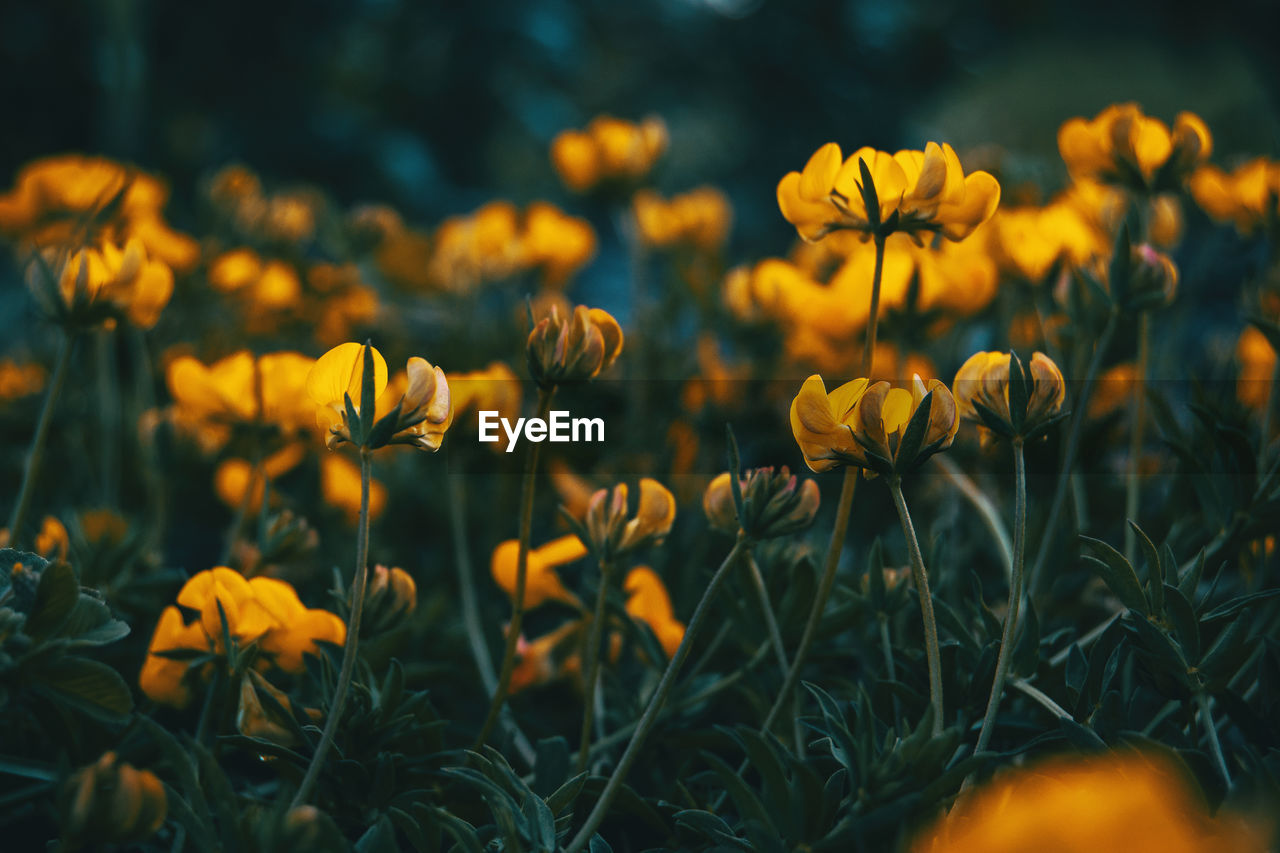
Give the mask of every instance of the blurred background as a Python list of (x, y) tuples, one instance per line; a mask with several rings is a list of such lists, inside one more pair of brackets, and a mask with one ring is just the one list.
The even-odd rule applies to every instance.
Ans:
[[(152, 0), (6, 0), (0, 4), (0, 90), (8, 126), (0, 138), (0, 173), (7, 183), (24, 161), (71, 149), (123, 158), (169, 178), (175, 190), (168, 217), (179, 228), (189, 225), (197, 180), (229, 162), (244, 162), (272, 182), (323, 186), (343, 206), (371, 200), (393, 204), (412, 222), (429, 223), (502, 195), (520, 203), (539, 197), (565, 198), (546, 157), (553, 134), (602, 112), (633, 119), (655, 112), (667, 121), (673, 140), (656, 182), (666, 192), (712, 182), (728, 192), (736, 214), (732, 254), (751, 258), (784, 251), (794, 234), (777, 213), (773, 187), (822, 143), (920, 148), (926, 139), (950, 140), (975, 165), (984, 165), (999, 145), (1006, 188), (1022, 179), (1053, 187), (1060, 172), (1055, 130), (1067, 116), (1095, 114), (1110, 102), (1133, 99), (1168, 121), (1181, 108), (1197, 111), (1213, 130), (1220, 163), (1233, 153), (1276, 154), (1280, 4), (1263, 0), (1215, 3), (1020, 2), (701, 0), (430, 2), (399, 0), (280, 0), (276, 2), (163, 3)], [(606, 242), (586, 281), (621, 268), (618, 246)]]

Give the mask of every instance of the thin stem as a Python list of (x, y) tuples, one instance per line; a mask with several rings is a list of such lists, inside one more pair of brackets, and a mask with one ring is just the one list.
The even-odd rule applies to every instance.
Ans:
[(29, 508), (33, 490), (40, 468), (54, 410), (65, 383), (65, 377), (76, 338), (70, 332), (65, 332), (63, 337), (46, 397), (28, 453), (18, 497), (9, 519), (10, 543), (15, 545), (21, 540), (22, 530)]
[(1013, 562), (1013, 551), (1008, 531), (1001, 520), (995, 504), (959, 466), (947, 454), (938, 454), (934, 458), (948, 480), (975, 508), (993, 536), (1000, 551), (1006, 579), (1012, 578)]
[(584, 656), (586, 679), (584, 685), (584, 706), (576, 773), (580, 773), (587, 769), (596, 701), (596, 692), (599, 681), (600, 657), (600, 650), (604, 629), (605, 615), (608, 592), (613, 567), (611, 560), (602, 560), (599, 565), (600, 571), (599, 587)]
[(219, 705), (225, 675), (219, 670), (215, 675), (205, 695), (205, 700), (202, 706), (194, 738), (197, 743), (206, 744), (210, 726), (215, 715), (214, 706)]
[(113, 329), (101, 328), (95, 332), (97, 387), (97, 412), (100, 434), (97, 439), (100, 455), (100, 496), (104, 507), (115, 507), (118, 502), (121, 406), (118, 390), (118, 379)]
[(1109, 316), (1103, 331), (1098, 339), (1079, 395), (1075, 402), (1067, 437), (1063, 460), (1056, 489), (1035, 561), (1027, 577), (1028, 587), (1033, 594), (1042, 582), (1043, 566), (1053, 545), (1057, 528), (1078, 450), (1080, 435), (1092, 389), (1109, 345), (1118, 325), (1119, 313), (1113, 311)]
[(228, 566), (234, 554), (235, 546), (248, 515), (255, 495), (260, 495), (262, 499), (266, 498), (265, 472), (263, 468), (260, 447), (255, 436), (255, 447), (250, 465), (250, 474), (244, 494), (238, 506), (225, 536), (219, 565)]
[(1062, 665), (1069, 657), (1073, 647), (1079, 646), (1082, 650), (1089, 646), (1101, 636), (1122, 613), (1115, 613), (1081, 637), (1053, 655), (1049, 662), (1051, 667)]
[[(896, 667), (888, 616), (885, 612), (878, 612), (877, 617), (879, 636), (884, 657), (887, 675), (890, 681), (897, 681)], [(892, 724), (893, 731), (897, 732), (900, 721), (902, 717), (899, 697), (895, 691), (893, 697), (894, 718)]]
[(941, 668), (938, 635), (927, 574), (919, 544), (901, 488), (899, 479), (895, 477), (887, 480), (907, 542), (913, 578), (920, 601), (924, 630), (929, 679), (931, 704), (933, 709), (933, 735), (940, 735), (943, 730), (944, 709), (942, 691)]
[(1023, 443), (1019, 436), (1012, 440), (1015, 468), (1015, 503), (1014, 560), (1010, 584), (1008, 605), (992, 688), (975, 750), (982, 753), (987, 746), (994, 729), (1004, 685), (1008, 672), (1016, 631), (1019, 607), (1022, 595), (1022, 579), (1025, 556), (1026, 514), (1027, 495)]
[[(497, 676), (481, 622), (473, 577), (473, 566), (466, 529), (466, 495), (463, 476), (455, 474), (449, 476), (450, 494), (449, 508), (462, 610), (462, 617), (471, 653), (485, 693), (491, 696), (497, 685)], [(514, 747), (531, 767), (537, 755), (531, 743), (510, 717), (509, 709), (504, 709), (502, 722), (512, 735)]]
[(879, 306), (885, 254), (885, 237), (877, 235), (874, 239), (875, 251), (875, 262), (873, 274), (871, 298), (866, 335), (864, 339), (864, 347), (862, 361), (863, 374), (868, 378), (872, 378), (872, 371), (877, 337), (878, 323), (878, 310)]
[(744, 551), (744, 561), (747, 566), (749, 575), (760, 603), (769, 636), (770, 642), (778, 662), (781, 673), (785, 676), (789, 668), (781, 633), (762, 573), (754, 557), (753, 550), (747, 547)]
[(790, 668), (772, 707), (761, 726), (764, 731), (769, 730), (797, 684), (803, 663), (814, 640), (835, 579), (836, 572), (846, 536), (859, 470), (848, 466), (845, 471), (841, 494), (823, 571), (799, 644), (792, 659)]
[(1034, 700), (1056, 717), (1069, 720), (1073, 719), (1072, 715), (1045, 693), (1024, 679), (1016, 678), (1010, 682), (1012, 686)]
[[(1139, 504), (1140, 466), (1144, 434), (1146, 386), (1149, 363), (1150, 344), (1149, 335), (1149, 312), (1143, 312), (1139, 317), (1138, 328), (1136, 377), (1133, 394), (1125, 510), (1125, 519), (1139, 524)], [(1130, 563), (1135, 562), (1136, 542), (1136, 533), (1129, 524), (1124, 524), (1124, 554)]]
[(711, 579), (690, 620), (680, 645), (673, 656), (645, 710), (627, 747), (583, 826), (566, 848), (566, 853), (578, 853), (585, 848), (606, 814), (658, 716), (682, 666), (687, 658), (698, 633), (709, 612), (716, 592), (741, 554), (746, 540), (740, 538)]
[(1233, 782), (1225, 758), (1213, 718), (1209, 695), (1201, 691), (1196, 693), (1196, 699), (1199, 709), (1201, 722), (1206, 731), (1214, 759), (1228, 789), (1233, 788)]
[(1276, 402), (1276, 389), (1280, 381), (1280, 358), (1277, 358), (1273, 373), (1267, 388), (1263, 405), (1260, 431), (1259, 452), (1259, 468), (1265, 468), (1266, 457), (1269, 446), (1273, 412)]
[(357, 549), (355, 575), (351, 606), (340, 672), (321, 737), (299, 788), (290, 805), (294, 808), (306, 804), (316, 783), (341, 718), (347, 692), (351, 682), (357, 657), (358, 642), (368, 576), (369, 502), (371, 471), (371, 451), (363, 445), (360, 449), (361, 488), (361, 501), (357, 535)]
[[(538, 458), (541, 442), (530, 443), (522, 485), (519, 525), (516, 580), (513, 601), (513, 610), (497, 684), (484, 722), (473, 746), (478, 752), (491, 735), (508, 696), (524, 614), (528, 561)], [(554, 391), (553, 387), (539, 389), (538, 406), (538, 418), (545, 420), (549, 412)]]

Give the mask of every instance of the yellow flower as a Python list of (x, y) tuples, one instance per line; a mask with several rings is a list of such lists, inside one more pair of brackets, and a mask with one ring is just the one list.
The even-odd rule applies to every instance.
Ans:
[(280, 711), (263, 703), (261, 694), (267, 694), (287, 713), (291, 713), (291, 702), (287, 694), (275, 687), (256, 671), (250, 670), (241, 680), (235, 728), (243, 735), (263, 739), (287, 748), (297, 742), (291, 720), (283, 720)]
[[(320, 463), (321, 496), (324, 503), (341, 511), (349, 525), (356, 524), (359, 516), (361, 497), (361, 477), (359, 465), (340, 453), (322, 455)], [(373, 477), (370, 484), (369, 507), (369, 518), (374, 521), (382, 514), (387, 501), (387, 490), (384, 484)]]
[(520, 241), (524, 266), (542, 269), (545, 283), (551, 286), (561, 286), (592, 259), (596, 251), (597, 240), (594, 230), (587, 220), (567, 215), (558, 208), (545, 202), (533, 202), (525, 211)]
[(47, 375), (44, 367), (34, 363), (19, 363), (11, 359), (0, 360), (0, 401), (10, 401), (38, 393), (44, 389)]
[(242, 248), (222, 254), (211, 264), (208, 275), (210, 283), (217, 290), (242, 296), (253, 310), (280, 311), (298, 307), (302, 301), (302, 283), (293, 265), (274, 259), (263, 261), (252, 249)]
[(453, 401), (455, 417), (459, 417), (466, 413), (483, 410), (497, 411), (500, 416), (514, 420), (519, 414), (523, 395), (520, 380), (507, 364), (495, 361), (483, 370), (452, 374), (447, 377)]
[(593, 495), (585, 515), (584, 526), (590, 538), (591, 549), (600, 561), (610, 561), (639, 548), (660, 542), (670, 530), (676, 513), (675, 497), (662, 484), (650, 478), (642, 478), (639, 483), (639, 499), (635, 514), (630, 516), (628, 506), (628, 490), (625, 483), (617, 484), (612, 491), (601, 489)]
[(1228, 174), (1216, 166), (1205, 164), (1192, 174), (1189, 185), (1193, 198), (1209, 216), (1218, 221), (1231, 221), (1242, 235), (1252, 233), (1260, 225), (1275, 219), (1280, 209), (1280, 164), (1265, 157), (1259, 157), (1244, 163)]
[(315, 408), (306, 395), (306, 381), (315, 361), (297, 352), (266, 353), (255, 358), (249, 351), (239, 351), (207, 366), (193, 357), (181, 356), (170, 362), (166, 371), (166, 382), (174, 402), (174, 420), (195, 434), (202, 444), (211, 449), (225, 444), (232, 428), (272, 426), (286, 437), (295, 436), (309, 429), (315, 421)]
[(126, 243), (133, 238), (140, 241), (148, 255), (176, 271), (189, 271), (199, 258), (199, 245), (190, 237), (170, 229), (160, 213), (168, 200), (168, 189), (155, 177), (104, 158), (64, 155), (40, 159), (25, 166), (18, 175), (13, 191), (0, 197), (0, 230), (33, 246), (67, 246), (83, 238), (86, 223), (95, 229), (88, 234), (90, 242)]
[(839, 145), (829, 142), (812, 155), (802, 172), (789, 172), (777, 186), (777, 199), (783, 215), (806, 241), (815, 241), (836, 230), (853, 230), (861, 239), (903, 232), (917, 237), (922, 232), (936, 232), (953, 241), (962, 240), (996, 211), (1001, 187), (990, 174), (980, 171), (966, 175), (951, 145), (929, 142), (924, 151), (904, 150), (891, 154), (864, 146), (844, 160)]
[[(555, 569), (581, 559), (589, 552), (586, 547), (576, 535), (566, 535), (537, 548), (532, 549), (528, 552), (524, 609), (533, 609), (551, 601), (558, 601), (580, 608), (580, 600), (563, 585)], [(496, 547), (491, 557), (491, 574), (496, 583), (511, 597), (515, 596), (518, 552), (518, 540), (512, 539), (503, 542)]]
[[(242, 646), (256, 642), (269, 661), (283, 670), (296, 673), (303, 670), (303, 653), (318, 654), (316, 642), (321, 640), (339, 644), (345, 641), (345, 624), (333, 613), (303, 606), (292, 586), (281, 580), (259, 577), (248, 580), (232, 569), (218, 566), (191, 577), (179, 592), (176, 604), (199, 615), (188, 625), (179, 607), (166, 607), (157, 625), (139, 679), (140, 688), (154, 701), (183, 708), (191, 699), (188, 662), (162, 656), (164, 652), (191, 650), (222, 656), (229, 652), (224, 643), (223, 621), (228, 635)], [(208, 666), (200, 668), (201, 679), (208, 677)]]
[(995, 250), (1002, 266), (1032, 283), (1042, 283), (1059, 261), (1075, 266), (1081, 265), (1092, 257), (1107, 253), (1111, 243), (1085, 216), (1077, 206), (1061, 201), (1055, 201), (1044, 207), (1003, 208), (993, 217)]
[(569, 318), (562, 318), (554, 304), (549, 314), (538, 322), (527, 337), (526, 356), (531, 375), (542, 387), (592, 379), (611, 366), (622, 350), (624, 339), (621, 328), (612, 315), (600, 309), (577, 306)]
[(215, 492), (223, 503), (234, 510), (245, 505), (249, 513), (255, 513), (260, 509), (266, 480), (274, 481), (299, 465), (305, 457), (306, 449), (301, 443), (286, 444), (282, 449), (261, 460), (261, 471), (255, 471), (253, 465), (247, 460), (239, 458), (229, 458), (219, 464), (214, 477)]
[(1237, 382), (1237, 396), (1241, 403), (1259, 412), (1271, 399), (1278, 355), (1264, 334), (1251, 324), (1242, 331), (1236, 347), (1235, 355), (1240, 367)]
[(521, 636), (517, 649), (521, 658), (512, 673), (510, 688), (512, 694), (531, 687), (544, 685), (558, 679), (581, 674), (581, 658), (577, 651), (581, 646), (580, 636), (584, 626), (583, 620), (571, 620), (545, 635), (528, 642)]
[[(985, 426), (1004, 436), (1030, 438), (1041, 434), (1058, 419), (1065, 399), (1065, 382), (1061, 372), (1052, 359), (1040, 352), (1035, 352), (1026, 367), (1009, 352), (978, 352), (965, 361), (957, 373), (953, 383), (955, 406), (960, 417)], [(1011, 389), (1015, 382), (1019, 386), (1016, 393)]]
[(362, 625), (362, 634), (376, 635), (392, 630), (414, 612), (417, 602), (416, 582), (409, 573), (398, 567), (387, 568), (379, 563), (374, 569), (369, 579)]
[(69, 537), (67, 529), (56, 517), (50, 515), (44, 517), (34, 542), (35, 552), (49, 560), (66, 561), (69, 548)]
[(97, 762), (82, 768), (68, 778), (63, 787), (63, 811), (61, 829), (65, 838), (73, 840), (74, 846), (123, 843), (140, 841), (153, 834), (163, 826), (167, 813), (167, 798), (164, 786), (156, 775), (146, 770), (139, 770), (118, 758), (115, 752), (108, 751)]
[(726, 533), (737, 534), (740, 528), (752, 539), (764, 539), (786, 535), (803, 529), (811, 524), (819, 508), (820, 494), (817, 484), (812, 480), (800, 481), (783, 465), (777, 472), (771, 467), (748, 470), (740, 481), (740, 492), (743, 502), (743, 513), (740, 519), (732, 494), (732, 479), (729, 472), (720, 473), (704, 491), (703, 508), (712, 527)]
[(648, 117), (638, 124), (603, 115), (592, 120), (584, 130), (566, 130), (557, 135), (551, 146), (551, 162), (567, 188), (575, 192), (583, 192), (603, 182), (631, 182), (644, 178), (667, 147), (667, 128), (660, 118)]
[(173, 272), (166, 264), (149, 256), (141, 240), (132, 238), (121, 245), (109, 240), (68, 253), (54, 247), (45, 247), (27, 266), (28, 283), (50, 313), (73, 325), (95, 325), (123, 319), (142, 329), (149, 329), (156, 324), (173, 291)]
[(307, 392), (316, 406), (316, 422), (326, 436), (326, 444), (331, 450), (345, 440), (375, 449), (388, 444), (407, 444), (422, 449), (437, 450), (452, 420), (452, 408), (447, 380), (443, 371), (419, 357), (410, 357), (403, 377), (389, 386), (386, 361), (376, 348), (368, 347), (372, 361), (372, 396), (375, 401), (375, 412), (365, 417), (367, 425), (349, 423), (348, 408), (357, 416), (361, 416), (363, 367), (365, 346), (355, 343), (344, 343), (332, 349), (316, 361), (307, 378)]
[(821, 377), (816, 375), (807, 379), (791, 406), (792, 431), (809, 467), (817, 473), (843, 465), (854, 465), (880, 474), (899, 475), (918, 467), (930, 456), (950, 446), (959, 427), (955, 401), (946, 386), (937, 380), (926, 383), (916, 376), (910, 390), (893, 387), (886, 381), (871, 383), (865, 379), (852, 380), (828, 395)]
[(686, 244), (703, 251), (712, 251), (721, 247), (727, 238), (732, 218), (732, 211), (728, 200), (722, 192), (712, 187), (702, 187), (666, 200), (651, 190), (639, 190), (632, 199), (632, 211), (641, 240), (648, 246), (664, 249)]
[(1120, 851), (1134, 853), (1260, 853), (1267, 848), (1260, 831), (1225, 811), (1215, 818), (1179, 768), (1153, 754), (1121, 753), (1087, 757), (1057, 758), (1009, 771), (968, 795), (962, 795), (952, 810), (913, 842), (911, 853), (1010, 853), (1033, 850), (1049, 853)]
[(673, 656), (684, 638), (685, 624), (676, 619), (668, 592), (660, 577), (649, 567), (637, 566), (628, 573), (624, 581), (623, 588), (627, 595), (625, 610), (631, 618), (643, 623), (652, 630), (668, 658)]
[(1058, 134), (1059, 150), (1070, 173), (1077, 178), (1092, 178), (1142, 192), (1158, 192), (1179, 187), (1195, 167), (1208, 158), (1212, 149), (1212, 138), (1205, 123), (1193, 113), (1183, 111), (1177, 115), (1171, 128), (1158, 119), (1146, 116), (1135, 102), (1108, 106), (1093, 119), (1073, 118), (1062, 124)]

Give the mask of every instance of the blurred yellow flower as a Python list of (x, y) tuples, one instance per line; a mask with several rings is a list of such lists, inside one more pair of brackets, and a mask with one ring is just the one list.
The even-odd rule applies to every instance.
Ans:
[[(166, 607), (157, 624), (139, 680), (140, 688), (154, 701), (183, 708), (192, 698), (188, 662), (163, 656), (163, 652), (191, 650), (219, 655), (228, 653), (223, 641), (223, 620), (225, 616), (227, 634), (241, 644), (257, 643), (270, 661), (283, 670), (296, 673), (303, 671), (303, 653), (317, 654), (317, 640), (341, 644), (345, 639), (345, 624), (338, 616), (322, 609), (306, 609), (290, 584), (273, 578), (259, 577), (248, 580), (232, 569), (219, 566), (192, 576), (178, 593), (176, 604), (199, 615), (188, 625), (179, 606)], [(208, 676), (208, 666), (200, 668), (201, 678)]]
[(1175, 118), (1172, 128), (1160, 120), (1146, 116), (1136, 103), (1110, 105), (1093, 119), (1073, 118), (1062, 124), (1058, 134), (1059, 150), (1069, 172), (1076, 178), (1091, 178), (1141, 192), (1159, 192), (1181, 186), (1193, 169), (1208, 158), (1212, 149), (1212, 138), (1206, 125), (1196, 114), (1181, 111)]
[(2, 359), (0, 363), (0, 401), (10, 401), (38, 393), (45, 388), (47, 373), (44, 367), (35, 363), (20, 363), (10, 359)]
[(799, 481), (785, 465), (778, 470), (768, 467), (745, 471), (738, 485), (744, 506), (741, 519), (733, 497), (732, 478), (729, 472), (720, 473), (708, 486), (703, 495), (703, 509), (712, 527), (735, 536), (740, 529), (753, 539), (773, 538), (802, 530), (813, 522), (820, 504), (820, 492), (816, 482), (810, 479)]
[(1063, 201), (1055, 201), (1043, 207), (1002, 208), (993, 218), (994, 250), (1002, 267), (1033, 283), (1044, 282), (1049, 273), (1059, 261), (1077, 267), (1092, 257), (1109, 251), (1111, 242), (1086, 217), (1077, 206)]
[(67, 529), (55, 516), (47, 515), (42, 520), (40, 528), (34, 541), (35, 552), (49, 560), (66, 561), (69, 548), (69, 537)]
[(260, 470), (256, 470), (250, 461), (239, 458), (229, 458), (221, 462), (215, 471), (214, 480), (215, 492), (225, 505), (234, 509), (245, 506), (250, 513), (255, 513), (260, 509), (266, 481), (273, 481), (297, 467), (305, 459), (306, 449), (302, 443), (292, 442), (262, 460)]
[(625, 606), (626, 612), (634, 619), (647, 625), (653, 632), (668, 658), (674, 655), (684, 637), (685, 629), (684, 623), (676, 619), (668, 592), (659, 575), (647, 566), (637, 566), (628, 573), (622, 586), (627, 596)]
[(610, 367), (622, 351), (624, 340), (621, 328), (612, 315), (601, 309), (577, 305), (569, 317), (563, 318), (554, 304), (549, 314), (538, 321), (527, 338), (526, 357), (531, 376), (543, 387), (592, 379)]
[[(558, 568), (578, 560), (587, 555), (588, 550), (576, 535), (566, 535), (529, 551), (528, 555), (524, 606), (526, 610), (537, 608), (549, 601), (559, 601), (577, 608), (581, 607), (579, 599), (564, 586), (556, 572)], [(495, 582), (511, 597), (515, 596), (518, 552), (518, 541), (513, 539), (502, 542), (494, 549), (491, 560), (491, 574)]]
[(1277, 354), (1264, 334), (1250, 324), (1242, 332), (1236, 345), (1235, 356), (1240, 368), (1237, 381), (1237, 396), (1241, 403), (1256, 411), (1261, 411), (1273, 397), (1273, 386), (1276, 374)]
[(1059, 758), (1002, 773), (986, 785), (960, 798), (952, 810), (913, 843), (911, 853), (1020, 853), (1031, 850), (1046, 853), (1260, 853), (1268, 848), (1260, 831), (1226, 811), (1215, 818), (1179, 768), (1159, 756), (1134, 753), (1113, 753), (1098, 756)]
[(455, 418), (480, 410), (498, 411), (499, 416), (514, 421), (519, 415), (523, 393), (521, 382), (512, 369), (503, 362), (494, 361), (482, 370), (451, 374), (447, 378), (453, 401)]
[(1229, 173), (1215, 166), (1206, 164), (1192, 174), (1189, 185), (1193, 197), (1199, 206), (1212, 218), (1219, 221), (1231, 221), (1241, 234), (1250, 234), (1262, 224), (1275, 221), (1280, 209), (1280, 164), (1264, 156), (1243, 163)]
[(665, 151), (668, 139), (666, 125), (657, 117), (648, 117), (638, 124), (603, 115), (592, 120), (584, 130), (566, 130), (557, 135), (551, 145), (552, 164), (566, 187), (575, 192), (583, 192), (603, 182), (631, 182), (639, 180), (649, 173), (656, 161)]
[(140, 841), (153, 834), (164, 825), (167, 814), (167, 797), (165, 787), (155, 774), (119, 760), (115, 752), (107, 751), (96, 762), (73, 773), (64, 783), (63, 810), (60, 829), (71, 846), (127, 843)]
[(208, 272), (209, 283), (218, 291), (235, 294), (245, 299), (250, 309), (258, 311), (282, 311), (297, 308), (302, 302), (302, 284), (296, 269), (290, 264), (274, 259), (264, 260), (250, 248), (240, 248), (222, 254), (213, 261)]
[(173, 418), (178, 425), (195, 435), (207, 450), (225, 444), (234, 426), (274, 427), (287, 438), (309, 430), (315, 421), (315, 407), (306, 395), (306, 382), (315, 360), (296, 352), (267, 353), (257, 357), (243, 350), (207, 365), (190, 356), (179, 356), (168, 363), (165, 382), (174, 401)]
[(36, 160), (19, 171), (13, 191), (0, 196), (0, 231), (36, 247), (71, 247), (74, 241), (84, 239), (83, 226), (91, 221), (95, 228), (88, 236), (91, 243), (109, 242), (119, 246), (137, 238), (150, 258), (183, 273), (194, 266), (201, 252), (196, 241), (169, 228), (160, 213), (168, 200), (168, 189), (155, 177), (105, 158), (63, 155)]
[[(349, 525), (354, 525), (359, 518), (361, 495), (361, 478), (359, 465), (340, 453), (324, 454), (320, 459), (320, 474), (321, 496), (324, 503), (341, 511)], [(379, 517), (385, 508), (387, 500), (387, 490), (385, 485), (375, 478), (371, 478), (369, 501), (369, 519), (373, 520)]]
[(641, 240), (650, 247), (664, 249), (684, 244), (703, 251), (712, 251), (722, 247), (728, 236), (732, 218), (732, 210), (725, 194), (714, 187), (701, 187), (665, 200), (652, 190), (639, 190), (632, 199), (632, 211)]
[(669, 533), (676, 514), (676, 501), (671, 492), (659, 482), (651, 478), (641, 478), (639, 482), (639, 500), (633, 516), (628, 509), (628, 490), (625, 483), (618, 483), (612, 490), (600, 489), (592, 497), (584, 519), (584, 526), (589, 536), (592, 551), (601, 562), (614, 560), (625, 554), (650, 544), (658, 543)]
[(555, 206), (545, 202), (532, 202), (525, 211), (519, 242), (523, 267), (542, 269), (544, 282), (551, 286), (561, 286), (591, 260), (596, 251), (597, 240), (594, 230), (587, 220), (568, 215)]
[[(837, 143), (828, 143), (813, 154), (802, 172), (789, 172), (777, 186), (777, 199), (783, 215), (806, 241), (817, 241), (834, 230), (853, 230), (861, 239), (901, 232), (917, 237), (922, 232), (936, 232), (953, 241), (962, 240), (994, 213), (1000, 197), (1000, 185), (990, 174), (980, 171), (966, 175), (951, 145), (929, 142), (924, 151), (903, 150), (892, 154), (863, 146), (845, 160)], [(863, 180), (863, 168), (870, 177), (869, 185)]]
[(97, 325), (123, 319), (142, 329), (154, 327), (172, 294), (174, 281), (172, 270), (162, 261), (149, 257), (144, 244), (136, 237), (122, 244), (106, 241), (68, 253), (60, 247), (44, 247), (27, 265), (28, 284), (49, 313), (73, 325)]

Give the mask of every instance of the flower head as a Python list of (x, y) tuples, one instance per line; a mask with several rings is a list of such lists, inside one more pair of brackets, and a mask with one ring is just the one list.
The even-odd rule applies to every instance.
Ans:
[(739, 486), (743, 510), (740, 518), (733, 493), (731, 474), (727, 471), (718, 475), (707, 488), (703, 497), (704, 510), (712, 527), (726, 533), (737, 534), (740, 529), (753, 539), (773, 538), (802, 530), (812, 523), (820, 504), (820, 492), (816, 483), (809, 479), (801, 481), (784, 466), (777, 470), (770, 467), (748, 470), (740, 480)]
[(666, 200), (650, 190), (640, 190), (632, 198), (632, 212), (642, 241), (648, 246), (665, 249), (685, 244), (704, 251), (712, 251), (722, 246), (728, 235), (732, 214), (728, 200), (722, 192), (712, 187), (702, 187)]
[(124, 320), (139, 328), (148, 329), (154, 326), (172, 294), (174, 278), (169, 266), (149, 255), (142, 241), (135, 237), (122, 244), (108, 240), (70, 252), (54, 247), (44, 247), (30, 261), (27, 268), (28, 284), (49, 314), (72, 326), (92, 326)]
[[(588, 549), (576, 535), (567, 535), (530, 550), (528, 554), (524, 606), (526, 610), (537, 608), (549, 601), (559, 601), (575, 607), (580, 607), (579, 599), (564, 586), (556, 572), (558, 568), (587, 556)], [(518, 540), (512, 539), (503, 542), (496, 547), (491, 557), (491, 574), (496, 583), (510, 596), (515, 597), (518, 553)]]
[(136, 842), (153, 834), (164, 824), (167, 813), (167, 798), (164, 786), (156, 775), (120, 760), (116, 753), (108, 751), (98, 761), (77, 771), (67, 779), (62, 792), (62, 832), (77, 845), (84, 843), (91, 844)]
[[(418, 357), (409, 358), (404, 376), (389, 384), (386, 363), (378, 350), (366, 344), (344, 343), (332, 349), (316, 361), (307, 378), (307, 392), (316, 406), (317, 423), (326, 435), (326, 444), (331, 450), (344, 440), (372, 449), (389, 444), (407, 444), (422, 449), (437, 450), (452, 420), (453, 411), (446, 377), (441, 369)], [(373, 402), (373, 412), (367, 411)]]
[(1280, 164), (1263, 156), (1243, 163), (1230, 173), (1208, 163), (1196, 170), (1190, 178), (1189, 187), (1194, 199), (1207, 214), (1215, 220), (1232, 222), (1240, 233), (1249, 234), (1265, 223), (1275, 221), (1280, 214)]
[(628, 573), (622, 586), (627, 595), (625, 610), (632, 618), (647, 625), (653, 632), (668, 658), (674, 655), (683, 639), (685, 631), (684, 623), (676, 619), (669, 594), (660, 576), (647, 566), (637, 566)]
[(671, 492), (659, 482), (650, 478), (642, 478), (639, 483), (639, 500), (633, 515), (628, 506), (628, 490), (625, 483), (618, 484), (612, 490), (600, 489), (592, 497), (583, 522), (592, 552), (602, 561), (609, 561), (650, 544), (660, 542), (670, 530), (676, 513), (676, 502)]
[(1162, 121), (1145, 115), (1136, 103), (1110, 105), (1093, 119), (1073, 118), (1062, 124), (1058, 134), (1059, 151), (1073, 177), (1091, 178), (1146, 193), (1175, 189), (1182, 185), (1195, 167), (1207, 159), (1212, 149), (1212, 139), (1206, 124), (1195, 114), (1186, 111), (1176, 115), (1172, 129)]
[(660, 118), (648, 117), (638, 124), (603, 115), (595, 118), (582, 130), (566, 130), (557, 135), (551, 146), (551, 160), (563, 183), (573, 192), (584, 192), (602, 183), (638, 181), (648, 173), (667, 147), (667, 128)]
[(1066, 392), (1062, 373), (1052, 359), (1040, 352), (1035, 352), (1027, 366), (1013, 353), (993, 352), (978, 352), (966, 360), (957, 373), (952, 387), (957, 411), (961, 418), (981, 424), (1003, 436), (1029, 438), (1040, 435), (1060, 419)]
[(549, 314), (537, 322), (527, 339), (526, 356), (531, 376), (543, 387), (592, 379), (611, 366), (623, 348), (623, 333), (617, 321), (608, 313), (600, 309), (577, 306), (570, 317), (562, 317), (558, 309), (553, 305)]
[(1000, 185), (990, 174), (980, 171), (966, 175), (952, 146), (930, 142), (923, 151), (904, 150), (891, 154), (864, 146), (844, 160), (839, 145), (829, 142), (812, 155), (802, 172), (789, 172), (777, 186), (777, 199), (784, 217), (795, 226), (802, 239), (815, 242), (834, 230), (853, 230), (864, 240), (875, 235), (880, 240), (897, 231), (917, 236), (922, 232), (936, 232), (953, 241), (962, 240), (994, 213), (1000, 197)]
[(417, 598), (416, 583), (409, 573), (398, 567), (387, 568), (379, 563), (374, 569), (369, 579), (364, 610), (363, 633), (377, 635), (393, 629), (405, 621), (416, 610)]
[(828, 394), (820, 376), (814, 375), (807, 379), (791, 406), (791, 422), (794, 435), (810, 468), (820, 472), (842, 465), (853, 465), (884, 475), (900, 475), (916, 468), (930, 456), (950, 446), (959, 425), (955, 402), (945, 384), (933, 379), (926, 384), (918, 375), (913, 379), (910, 390), (893, 387), (886, 381), (871, 383), (865, 379), (854, 380)]

